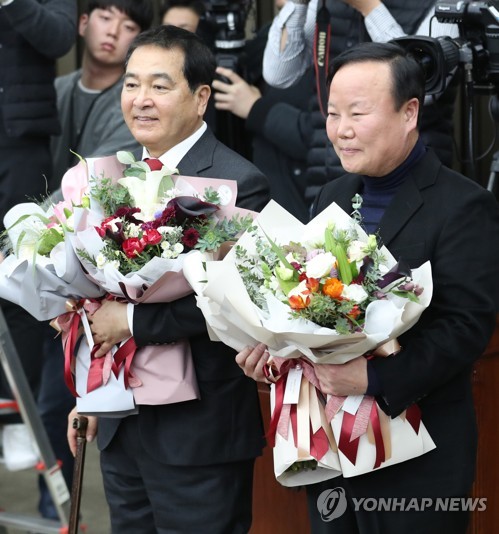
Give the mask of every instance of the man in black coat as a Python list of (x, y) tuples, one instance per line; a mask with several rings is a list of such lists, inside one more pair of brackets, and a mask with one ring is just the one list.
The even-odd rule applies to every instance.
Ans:
[[(330, 84), (327, 125), (328, 136), (347, 174), (323, 186), (314, 207), (314, 215), (335, 202), (348, 213), (352, 212), (352, 198), (359, 193), (362, 198), (362, 224), (369, 233), (376, 233), (397, 260), (405, 260), (411, 269), (431, 261), (433, 281), (432, 301), (416, 325), (400, 337), (401, 351), (392, 357), (367, 359), (362, 356), (341, 365), (314, 365), (323, 392), (340, 396), (374, 394), (380, 407), (393, 418), (415, 403), (420, 406), (423, 422), (436, 445), (435, 449), (417, 458), (349, 479), (341, 477), (307, 487), (311, 524), (313, 533), (357, 534), (390, 533), (465, 534), (469, 515), (462, 504), (450, 512), (435, 506), (437, 498), (466, 498), (470, 493), (474, 475), (477, 439), (470, 377), (473, 364), (485, 350), (494, 329), (499, 298), (499, 208), (493, 195), (474, 182), (442, 165), (432, 150), (426, 148), (419, 137), (418, 128), (424, 92), (424, 76), (418, 63), (398, 46), (390, 44), (364, 43), (345, 52), (334, 60), (329, 78)], [(318, 509), (321, 492), (339, 487), (348, 500), (345, 513), (329, 522), (324, 521)], [(266, 359), (265, 346), (242, 350), (237, 359), (248, 375), (262, 380), (262, 367)], [(388, 511), (356, 506), (360, 498), (387, 498), (417, 502), (411, 512), (401, 505)], [(422, 499), (431, 499), (430, 504), (421, 509)]]
[[(174, 343), (187, 337), (189, 341), (200, 391), (200, 400), (157, 406), (139, 406), (139, 413), (122, 419), (99, 418), (98, 442), (106, 496), (110, 508), (112, 531), (117, 534), (144, 532), (204, 532), (235, 534), (248, 532), (251, 522), (253, 464), (263, 445), (263, 431), (255, 383), (245, 377), (235, 362), (235, 353), (223, 344), (210, 342), (203, 316), (197, 307), (194, 295), (170, 303), (137, 305), (133, 309), (133, 319), (129, 320), (126, 304), (108, 301), (91, 317), (94, 342), (101, 345), (97, 356), (103, 355), (115, 344), (133, 335), (138, 346)], [(266, 179), (255, 166), (219, 142), (207, 127), (203, 119), (216, 66), (214, 56), (197, 35), (173, 26), (163, 26), (138, 35), (129, 51), (122, 95), (122, 107), (125, 119), (133, 135), (144, 146), (142, 157), (157, 158), (169, 168), (178, 168), (180, 174), (237, 180), (238, 188), (237, 206), (255, 210), (261, 209), (269, 200), (269, 187)], [(97, 422), (91, 417), (86, 439), (95, 436)], [(70, 428), (68, 438), (74, 448), (75, 432)]]
[[(47, 180), (52, 176), (52, 158), (50, 150), (50, 136), (60, 132), (54, 84), (56, 73), (56, 60), (68, 52), (76, 40), (77, 2), (65, 0), (0, 0), (0, 227), (3, 231), (3, 218), (10, 208), (19, 203), (42, 199), (47, 193)], [(0, 299), (0, 304), (28, 381), (35, 397), (40, 386), (43, 358), (41, 348), (44, 336), (44, 326), (20, 307)], [(52, 514), (47, 503), (51, 499), (46, 489), (41, 492), (40, 511), (46, 518)], [(0, 368), (0, 397), (8, 397), (12, 395), (6, 379)], [(17, 415), (3, 416), (2, 423), (18, 424), (21, 418)], [(49, 436), (53, 437), (52, 427), (46, 426)]]

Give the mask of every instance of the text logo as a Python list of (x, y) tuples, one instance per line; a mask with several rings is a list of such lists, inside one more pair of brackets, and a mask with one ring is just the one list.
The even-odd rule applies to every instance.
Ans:
[(341, 516), (346, 511), (347, 505), (347, 501), (344, 488), (337, 487), (336, 488), (323, 491), (319, 496), (317, 500), (317, 508), (323, 521), (329, 522)]

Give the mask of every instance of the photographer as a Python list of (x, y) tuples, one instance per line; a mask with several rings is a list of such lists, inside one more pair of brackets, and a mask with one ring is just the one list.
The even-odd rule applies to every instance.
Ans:
[[(322, 9), (321, 14), (329, 16), (331, 36), (329, 48), (329, 57), (334, 58), (342, 51), (364, 41), (384, 42), (407, 35), (431, 35), (435, 37), (442, 35), (458, 36), (457, 25), (445, 24), (432, 20), (436, 0), (329, 0), (294, 0), (287, 3), (273, 22), (264, 56), (263, 70), (265, 79), (270, 85), (281, 88), (293, 85), (313, 62), (314, 52), (314, 35), (318, 9)], [(313, 95), (310, 108), (313, 131), (307, 156), (306, 191), (307, 202), (311, 203), (322, 185), (343, 174), (340, 162), (327, 141), (324, 118), (321, 113), (318, 96)], [(430, 101), (425, 106), (421, 131), (423, 142), (434, 149), (444, 164), (452, 165), (453, 111), (456, 89), (452, 84), (437, 101)], [(324, 69), (327, 73), (327, 64)]]
[[(269, 179), (271, 190), (271, 197), (296, 217), (304, 222), (308, 220), (308, 207), (304, 198), (304, 186), (303, 175), (306, 167), (307, 141), (309, 132), (307, 102), (313, 91), (313, 75), (311, 67), (292, 88), (279, 89), (268, 86), (261, 77), (261, 67), (270, 24), (261, 28), (253, 40), (247, 42), (247, 47), (257, 51), (251, 58), (254, 67), (250, 71), (255, 72), (260, 68), (259, 79), (253, 85), (231, 69), (218, 67), (216, 72), (228, 81), (216, 80), (213, 83), (215, 106), (218, 111), (231, 113), (233, 117), (244, 120), (245, 133), (251, 137), (251, 160)], [(275, 9), (281, 9), (287, 0), (275, 0)]]

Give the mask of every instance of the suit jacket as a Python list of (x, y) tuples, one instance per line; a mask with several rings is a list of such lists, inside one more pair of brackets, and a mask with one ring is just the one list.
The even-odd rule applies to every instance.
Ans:
[[(470, 380), (472, 365), (485, 349), (495, 327), (499, 290), (499, 210), (494, 196), (477, 184), (442, 165), (433, 152), (429, 151), (410, 171), (381, 219), (378, 231), (380, 238), (396, 259), (404, 259), (413, 269), (430, 259), (434, 286), (431, 304), (414, 327), (400, 338), (402, 350), (396, 357), (374, 359), (372, 363), (382, 386), (383, 396), (377, 399), (386, 413), (395, 417), (415, 401), (420, 406), (424, 423), (436, 444), (436, 449), (416, 459), (366, 475), (349, 479), (353, 493), (369, 496), (420, 496), (465, 495), (470, 489), (474, 474), (476, 447), (476, 431)], [(346, 175), (326, 185), (318, 196), (314, 212), (318, 212), (334, 201), (348, 213), (352, 211), (351, 200), (355, 193), (361, 192), (362, 180), (359, 175)]]
[[(144, 449), (163, 463), (174, 465), (207, 465), (251, 459), (259, 455), (264, 444), (262, 424), (256, 385), (253, 380), (246, 378), (235, 362), (235, 352), (223, 343), (209, 341), (204, 317), (196, 305), (194, 295), (170, 303), (137, 305), (134, 310), (134, 336), (138, 346), (171, 343), (182, 338), (189, 338), (192, 354), (201, 395), (201, 399), (181, 403), (158, 406), (140, 406), (138, 415), (141, 438)], [(258, 211), (269, 201), (267, 180), (255, 166), (218, 141), (208, 129), (178, 165), (179, 172), (184, 175), (229, 179), (235, 179), (238, 184), (238, 206)], [(119, 419), (99, 418), (98, 445), (101, 450), (110, 443), (120, 423)]]

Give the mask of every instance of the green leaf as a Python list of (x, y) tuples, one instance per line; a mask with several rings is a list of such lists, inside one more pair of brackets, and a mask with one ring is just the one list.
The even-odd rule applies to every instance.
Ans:
[(144, 170), (137, 167), (130, 167), (126, 169), (125, 168), (124, 173), (123, 173), (125, 177), (132, 176), (145, 180)]
[[(283, 251), (266, 233), (262, 227), (262, 231), (269, 243), (270, 243), (272, 251), (275, 253), (278, 258), (283, 264), (285, 267), (291, 270), (296, 271), (295, 269), (287, 259)], [(298, 273), (296, 273), (296, 277), (298, 277)]]
[(297, 286), (299, 285), (299, 281), (294, 279), (288, 280), (282, 280), (276, 272), (275, 275), (281, 288), (285, 295), (288, 295), (289, 292)]
[(59, 233), (55, 228), (50, 228), (42, 234), (41, 239), (39, 239), (36, 245), (37, 250), (40, 255), (45, 256), (49, 255), (51, 251), (56, 245), (64, 240), (64, 236)]
[(132, 164), (136, 162), (135, 158), (132, 152), (126, 151), (119, 151), (115, 154), (119, 162), (123, 164), (128, 165)]

